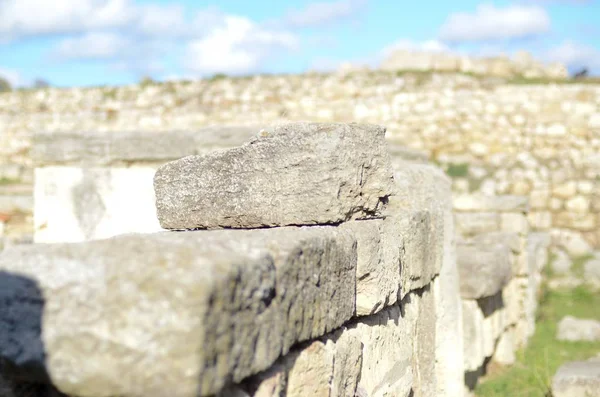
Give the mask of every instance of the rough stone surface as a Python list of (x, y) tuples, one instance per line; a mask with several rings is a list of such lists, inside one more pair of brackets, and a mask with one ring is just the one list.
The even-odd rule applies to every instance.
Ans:
[(216, 149), (233, 147), (241, 145), (259, 132), (261, 127), (255, 126), (224, 126), (210, 127), (197, 130), (172, 131), (168, 133), (160, 131), (98, 131), (51, 133), (40, 133), (35, 135), (31, 155), (36, 164), (45, 166), (53, 165), (105, 166), (110, 165), (121, 165), (125, 163), (162, 163), (191, 155), (202, 154)]
[(432, 376), (429, 353), (434, 347), (430, 346), (434, 333), (425, 326), (435, 321), (435, 310), (430, 310), (433, 299), (425, 297), (422, 291), (413, 291), (396, 305), (392, 305), (373, 315), (357, 319), (339, 330), (307, 345), (294, 349), (264, 373), (252, 377), (243, 382), (242, 386), (252, 397), (301, 396), (353, 397), (360, 396), (378, 397), (391, 396), (430, 395), (431, 387), (435, 388), (435, 382), (430, 386), (425, 383), (433, 381), (424, 377)]
[(352, 219), (365, 219), (379, 217), (394, 187), (390, 161), (384, 139), (385, 129), (374, 125), (302, 123), (293, 123), (269, 129), (263, 136), (240, 147), (203, 156), (190, 156), (167, 164), (158, 169), (154, 182), (157, 201), (157, 214), (162, 227), (167, 229), (226, 228), (253, 228), (271, 226), (338, 223)]
[(489, 246), (480, 246), (461, 244), (457, 248), (457, 261), (460, 278), (460, 294), (463, 299), (477, 299), (493, 295), (501, 291), (503, 287), (507, 285), (511, 277), (511, 265), (508, 247), (500, 244)]
[(552, 271), (556, 274), (560, 275), (563, 274), (567, 274), (570, 272), (573, 265), (573, 261), (565, 251), (561, 250), (554, 250), (554, 258), (551, 264)]
[(468, 213), (455, 213), (456, 230), (462, 235), (467, 237), (487, 233), (500, 231), (500, 215), (495, 212), (478, 212)]
[[(68, 394), (83, 396), (190, 396), (215, 394), (229, 381), (239, 381), (252, 374), (266, 369), (295, 343), (319, 337), (343, 325), (355, 312), (356, 241), (348, 233), (333, 227), (289, 228), (247, 231), (239, 230), (178, 233), (166, 232), (150, 235), (129, 235), (111, 239), (78, 244), (37, 245), (29, 247), (16, 247), (4, 252), (0, 259), (3, 281), (12, 276), (37, 283), (40, 290), (20, 288), (10, 295), (8, 312), (24, 317), (15, 323), (3, 316), (1, 355), (16, 364), (37, 366), (42, 375), (47, 373), (58, 388)], [(43, 310), (43, 327), (39, 325)]]
[(600, 361), (594, 360), (582, 361), (569, 362), (561, 366), (553, 377), (552, 384), (552, 392), (554, 397), (596, 397), (600, 396)]
[(484, 318), (481, 310), (475, 300), (462, 300), (463, 325), (464, 365), (465, 371), (475, 371), (481, 366), (486, 356), (484, 344), (483, 325)]
[(587, 261), (584, 265), (584, 276), (587, 281), (596, 284), (600, 284), (600, 258), (595, 258)]
[(600, 321), (589, 319), (579, 319), (572, 316), (566, 316), (558, 323), (557, 339), (569, 341), (600, 341)]
[(454, 198), (454, 210), (461, 212), (516, 212), (528, 212), (529, 208), (528, 199), (527, 197), (520, 196), (500, 195), (502, 196), (492, 195), (460, 195)]
[(101, 168), (97, 167), (81, 168), (55, 166), (36, 169), (35, 203), (34, 214), (34, 239), (36, 243), (48, 243), (79, 242), (112, 237), (120, 234), (133, 233), (149, 233), (163, 230), (156, 218), (156, 212), (153, 182), (156, 167), (144, 166)]
[(516, 359), (515, 351), (516, 351), (513, 332), (511, 329), (501, 335), (495, 350), (493, 357), (494, 362), (507, 366), (515, 363)]

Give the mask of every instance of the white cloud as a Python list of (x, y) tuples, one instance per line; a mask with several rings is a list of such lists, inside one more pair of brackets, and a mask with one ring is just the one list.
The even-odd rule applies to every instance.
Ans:
[(586, 45), (576, 43), (572, 41), (565, 41), (558, 46), (550, 50), (546, 54), (546, 58), (550, 61), (563, 63), (564, 64), (571, 68), (579, 68), (586, 67), (597, 74), (600, 73), (600, 49)]
[(513, 5), (501, 9), (491, 4), (483, 4), (478, 6), (474, 13), (462, 12), (451, 14), (441, 28), (439, 36), (441, 40), (451, 42), (460, 42), (493, 40), (523, 38), (548, 32), (550, 28), (550, 18), (545, 10), (539, 6)]
[(239, 74), (255, 71), (265, 59), (280, 50), (295, 50), (298, 46), (298, 39), (290, 32), (269, 30), (260, 27), (247, 18), (236, 16), (226, 16), (223, 25), (216, 28), (204, 38), (192, 41), (188, 45), (184, 62), (187, 69), (194, 73), (205, 75), (215, 73)]
[(132, 44), (130, 40), (123, 36), (115, 33), (89, 33), (82, 36), (63, 40), (52, 53), (56, 57), (62, 60), (75, 59), (109, 59), (118, 57)]
[(132, 0), (0, 0), (0, 42), (36, 36), (87, 33), (118, 29), (126, 30), (130, 33), (151, 37), (176, 37), (199, 34), (212, 26), (209, 22), (214, 21), (218, 11), (210, 7), (198, 13), (195, 20), (187, 23), (183, 7), (178, 4), (158, 5), (154, 4), (138, 5)]
[(366, 4), (367, 0), (337, 0), (339, 1), (309, 3), (305, 8), (288, 12), (286, 16), (279, 21), (283, 26), (294, 28), (298, 28), (320, 26), (340, 20), (349, 18), (357, 14)]
[(58, 34), (79, 32), (91, 29), (99, 29), (123, 26), (130, 22), (134, 14), (128, 0), (56, 0), (52, 1), (42, 0), (2, 0), (0, 4), (0, 39), (9, 40), (24, 37), (48, 34)]

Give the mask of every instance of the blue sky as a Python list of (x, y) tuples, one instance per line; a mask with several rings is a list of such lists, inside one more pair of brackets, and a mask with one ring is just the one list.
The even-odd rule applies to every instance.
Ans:
[(600, 0), (515, 0), (511, 1), (439, 0), (422, 1), (392, 0), (279, 1), (247, 0), (198, 1), (184, 0), (0, 0), (0, 75), (17, 85), (26, 86), (39, 77), (56, 86), (112, 85), (136, 82), (146, 75), (158, 80), (204, 77), (219, 73), (242, 75), (258, 73), (296, 73), (308, 70), (332, 70), (345, 61), (376, 67), (390, 49), (397, 48), (442, 50), (481, 55), (511, 54), (520, 49), (529, 50), (538, 60), (564, 62), (572, 70), (585, 66), (600, 75)]

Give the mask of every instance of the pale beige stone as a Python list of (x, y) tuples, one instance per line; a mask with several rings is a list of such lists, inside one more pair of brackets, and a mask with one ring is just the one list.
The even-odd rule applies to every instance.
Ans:
[(528, 213), (527, 217), (530, 224), (533, 229), (538, 230), (549, 230), (552, 226), (552, 213), (545, 211), (533, 211)]
[(587, 197), (579, 195), (570, 199), (565, 202), (565, 208), (570, 211), (578, 213), (585, 213), (589, 211), (590, 205), (590, 201)]
[(493, 212), (478, 212), (470, 213), (466, 212), (462, 213), (458, 211), (455, 215), (456, 230), (463, 236), (471, 236), (483, 233), (498, 231), (500, 230), (500, 225), (501, 219), (500, 214)]
[(525, 214), (519, 213), (501, 213), (500, 223), (502, 231), (516, 233), (520, 235), (526, 235), (529, 230), (529, 223)]
[[(334, 227), (291, 228), (236, 230), (118, 236), (112, 239), (75, 244), (37, 245), (13, 248), (0, 256), (0, 269), (35, 280), (44, 296), (43, 307), (44, 313), (43, 336), (46, 357), (37, 357), (48, 370), (53, 383), (63, 392), (74, 395), (183, 396), (209, 395), (217, 392), (230, 380), (239, 381), (270, 366), (295, 343), (316, 338), (338, 328), (352, 317), (355, 311), (356, 241), (350, 234)], [(35, 349), (26, 333), (15, 331), (14, 341), (35, 360)], [(13, 296), (15, 305), (28, 296)]]
[(576, 195), (577, 191), (577, 183), (574, 181), (567, 181), (567, 182), (560, 184), (554, 186), (552, 190), (553, 196), (563, 199), (568, 199)]

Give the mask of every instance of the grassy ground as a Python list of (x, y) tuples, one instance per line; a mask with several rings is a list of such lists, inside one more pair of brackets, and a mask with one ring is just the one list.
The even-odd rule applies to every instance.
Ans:
[(475, 392), (477, 396), (494, 397), (499, 396), (550, 397), (549, 389), (551, 384), (552, 378), (559, 366), (569, 361), (586, 359), (600, 353), (600, 342), (564, 342), (556, 340), (557, 323), (566, 315), (570, 315), (581, 318), (594, 318), (600, 321), (600, 293), (592, 291), (585, 287), (579, 287), (572, 290), (550, 291), (546, 292), (541, 302), (536, 325), (536, 331), (527, 348), (517, 353), (517, 361), (514, 366), (507, 368), (492, 368), (487, 378), (479, 384)]

